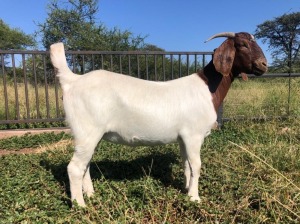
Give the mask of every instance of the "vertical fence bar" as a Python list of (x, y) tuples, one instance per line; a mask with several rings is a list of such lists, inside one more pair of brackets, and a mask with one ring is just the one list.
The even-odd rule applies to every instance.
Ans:
[(1, 54), (1, 64), (2, 68), (3, 84), (4, 98), (5, 114), (5, 118), (7, 119), (9, 118), (8, 101), (7, 85), (6, 78), (6, 73), (4, 68), (5, 64), (4, 59), (4, 54)]
[(136, 57), (137, 55), (137, 77), (140, 78), (141, 78), (140, 73), (140, 65), (139, 61), (140, 63), (139, 59), (139, 55), (137, 53)]
[(110, 71), (113, 71), (113, 58), (111, 54), (110, 57)]
[(223, 103), (221, 103), (220, 107), (218, 109), (217, 116), (217, 120), (219, 128), (221, 128), (221, 127), (223, 124)]
[(73, 53), (72, 57), (73, 69), (73, 73), (76, 73), (76, 63), (75, 56)]
[(103, 54), (101, 54), (101, 69), (104, 69), (103, 60), (104, 62), (103, 55)]
[(148, 63), (148, 54), (145, 54), (145, 58), (146, 72), (146, 79), (149, 80), (149, 76)]
[(122, 71), (122, 56), (123, 55), (119, 54), (119, 71), (122, 75), (123, 72)]
[(181, 54), (178, 55), (179, 59), (178, 58), (179, 62), (179, 72), (178, 77), (181, 77), (182, 75), (182, 71), (181, 58)]
[(128, 55), (128, 75), (131, 75), (131, 55)]
[(92, 70), (95, 70), (95, 65), (94, 54), (92, 54)]
[(26, 66), (25, 53), (23, 53), (22, 56), (23, 72), (24, 80), (25, 92), (25, 96), (26, 112), (26, 118), (29, 119), (30, 119), (30, 111), (29, 104), (28, 87), (28, 82), (27, 77)]
[(159, 80), (158, 79), (157, 72), (157, 55), (153, 55), (154, 57), (154, 69), (155, 81)]
[(174, 79), (174, 73), (173, 60), (173, 54), (171, 54), (170, 57), (171, 71), (171, 79)]
[(32, 59), (33, 65), (32, 63), (33, 69), (34, 80), (35, 90), (35, 94), (36, 106), (37, 118), (40, 118), (40, 112), (39, 107), (40, 109), (39, 102), (39, 98), (38, 87), (38, 83), (36, 69), (36, 59), (35, 54), (32, 54)]
[(290, 100), (291, 96), (291, 73), (289, 70), (289, 74), (287, 75), (289, 75), (288, 80), (289, 78), (288, 83), (288, 102), (287, 113), (289, 117), (290, 114), (290, 106), (291, 98)]
[(17, 78), (16, 73), (15, 58), (15, 54), (11, 54), (12, 60), (13, 73), (14, 81), (15, 98), (15, 118), (18, 120), (20, 120), (20, 116), (19, 101), (18, 91)]
[(189, 75), (189, 55), (188, 54), (186, 55), (187, 59), (187, 74), (185, 75)]
[(165, 55), (162, 55), (162, 64), (163, 68), (162, 66), (163, 72), (163, 81), (166, 81), (166, 77), (165, 68)]
[(85, 55), (82, 55), (82, 64), (81, 68), (82, 66), (81, 70), (81, 74), (84, 74), (85, 72)]
[(194, 72), (197, 72), (198, 68), (197, 70), (197, 55), (195, 53), (194, 58), (195, 61), (194, 62), (194, 68), (195, 66)]
[(46, 111), (47, 117), (49, 120), (50, 116), (49, 99), (48, 84), (47, 76), (46, 67), (46, 59), (44, 54), (43, 56), (43, 67), (44, 71), (45, 87), (45, 91), (46, 107)]
[(58, 88), (58, 81), (56, 76), (54, 72), (55, 71), (51, 72), (51, 75), (54, 75), (54, 79), (55, 95), (55, 100), (56, 112), (56, 116), (58, 119), (60, 115), (59, 108), (59, 103)]

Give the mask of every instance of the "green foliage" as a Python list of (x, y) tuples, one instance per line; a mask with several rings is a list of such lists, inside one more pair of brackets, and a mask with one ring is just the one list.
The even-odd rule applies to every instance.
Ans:
[[(0, 49), (3, 50), (12, 50), (27, 49), (28, 47), (32, 47), (36, 46), (36, 43), (33, 37), (33, 36), (25, 34), (24, 32), (19, 29), (15, 28), (12, 28), (1, 19), (0, 20)], [(0, 58), (0, 67), (1, 65), (4, 69), (7, 64), (5, 60), (8, 56), (9, 55), (1, 55)], [(0, 73), (1, 74), (2, 74), (2, 70), (1, 68)], [(3, 62), (4, 60), (4, 64), (2, 65)]]
[[(136, 36), (128, 30), (123, 31), (116, 27), (109, 29), (103, 24), (96, 21), (95, 14), (98, 10), (98, 1), (94, 0), (70, 0), (66, 1), (58, 0), (51, 0), (48, 6), (48, 16), (44, 23), (39, 23), (39, 33), (42, 37), (42, 41), (45, 49), (49, 49), (50, 45), (56, 42), (63, 42), (65, 46), (66, 50), (81, 51), (79, 50), (90, 51), (130, 51), (139, 49), (145, 47), (144, 40), (146, 38), (139, 35)], [(90, 70), (91, 66), (81, 60), (81, 56), (67, 57), (71, 68), (72, 66), (77, 73), (85, 73), (86, 69)], [(94, 70), (100, 67), (99, 63), (101, 60), (97, 55), (95, 58)], [(47, 71), (53, 67), (49, 64), (47, 64)]]
[(95, 14), (98, 10), (98, 1), (94, 0), (74, 0), (62, 1), (52, 0), (48, 6), (48, 16), (45, 22), (39, 24), (40, 32), (42, 35), (42, 41), (45, 48), (48, 49), (50, 45), (58, 41), (63, 42), (68, 50), (106, 50), (110, 51), (123, 50), (133, 50), (137, 49), (143, 45), (144, 37), (138, 36), (135, 37), (129, 30), (122, 31), (116, 27), (110, 30), (102, 24), (96, 24)]
[[(73, 149), (72, 145), (62, 146), (55, 150), (50, 150), (41, 154), (23, 155), (8, 155), (0, 157), (0, 220), (4, 223), (299, 223), (300, 202), (299, 197), (300, 187), (300, 155), (299, 151), (300, 139), (300, 124), (299, 119), (289, 119), (264, 122), (227, 122), (220, 131), (215, 131), (207, 138), (201, 150), (202, 166), (199, 184), (200, 196), (203, 201), (199, 204), (189, 202), (187, 197), (183, 190), (183, 172), (179, 155), (179, 147), (175, 144), (156, 147), (138, 147), (134, 148), (102, 142), (98, 146), (91, 164), (91, 174), (96, 192), (94, 198), (86, 198), (87, 208), (70, 208), (69, 193), (69, 185), (67, 173), (67, 165), (72, 155)], [(29, 138), (26, 136), (13, 140), (23, 145), (24, 140)], [(229, 142), (233, 142), (249, 151), (244, 150)], [(253, 154), (267, 163), (269, 166), (257, 159)], [(30, 138), (40, 139), (36, 135)], [(53, 141), (45, 142), (40, 144), (48, 144)]]
[(299, 54), (300, 44), (300, 12), (293, 12), (295, 13), (285, 14), (279, 17), (274, 18), (273, 20), (269, 20), (257, 26), (255, 36), (258, 38), (262, 38), (263, 42), (269, 42), (269, 48), (273, 50), (272, 56), (274, 60), (272, 68), (283, 72), (300, 72), (300, 58)]
[(36, 42), (32, 36), (26, 34), (20, 30), (15, 28), (10, 28), (1, 18), (0, 21), (0, 49), (4, 50), (19, 49), (26, 49), (27, 47), (31, 47), (35, 46)]

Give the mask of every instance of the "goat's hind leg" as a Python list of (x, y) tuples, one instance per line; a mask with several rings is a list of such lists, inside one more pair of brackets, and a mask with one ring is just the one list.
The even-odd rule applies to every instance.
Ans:
[(68, 166), (68, 173), (70, 182), (71, 200), (74, 201), (75, 199), (79, 206), (86, 206), (83, 197), (83, 191), (89, 196), (91, 196), (94, 190), (93, 189), (92, 182), (90, 177), (89, 168), (90, 161), (94, 153), (95, 148), (100, 138), (94, 136), (92, 137), (90, 136), (84, 139), (79, 139), (75, 137), (75, 151), (73, 156)]
[(94, 188), (92, 182), (90, 174), (90, 164), (89, 164), (83, 178), (83, 193), (84, 193), (89, 197), (93, 196), (94, 192)]
[(184, 182), (185, 188), (188, 192), (189, 189), (189, 186), (191, 174), (191, 172), (189, 164), (187, 157), (185, 146), (183, 142), (183, 141), (180, 140), (179, 144), (180, 148), (180, 152), (182, 161), (182, 163), (184, 171)]

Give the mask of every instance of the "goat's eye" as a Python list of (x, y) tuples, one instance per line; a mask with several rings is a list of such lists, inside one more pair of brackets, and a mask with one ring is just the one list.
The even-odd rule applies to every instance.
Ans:
[(241, 41), (236, 43), (236, 47), (243, 49), (243, 48), (247, 48), (248, 50), (249, 46), (249, 43), (245, 41)]
[(249, 48), (249, 44), (246, 42), (244, 42), (240, 44), (240, 47), (244, 47), (248, 49)]

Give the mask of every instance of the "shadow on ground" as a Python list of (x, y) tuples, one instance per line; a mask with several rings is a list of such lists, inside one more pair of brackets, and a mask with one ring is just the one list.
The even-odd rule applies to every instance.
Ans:
[[(163, 153), (157, 152), (146, 156), (142, 156), (132, 160), (114, 160), (114, 161), (106, 159), (104, 160), (98, 160), (91, 162), (90, 169), (92, 180), (100, 180), (104, 177), (107, 181), (113, 181), (136, 180), (140, 179), (146, 176), (149, 176), (161, 182), (165, 186), (171, 186), (177, 189), (182, 190), (183, 186), (182, 180), (177, 177), (175, 178), (172, 171), (172, 164), (178, 163), (178, 155), (172, 152)], [(40, 163), (44, 168), (52, 173), (54, 177), (65, 190), (65, 191), (70, 197), (69, 185), (69, 181), (67, 173), (67, 168), (68, 162), (63, 162), (59, 164), (53, 162), (49, 159), (43, 159)], [(179, 177), (183, 177), (183, 174)], [(69, 201), (68, 204), (72, 204)]]

